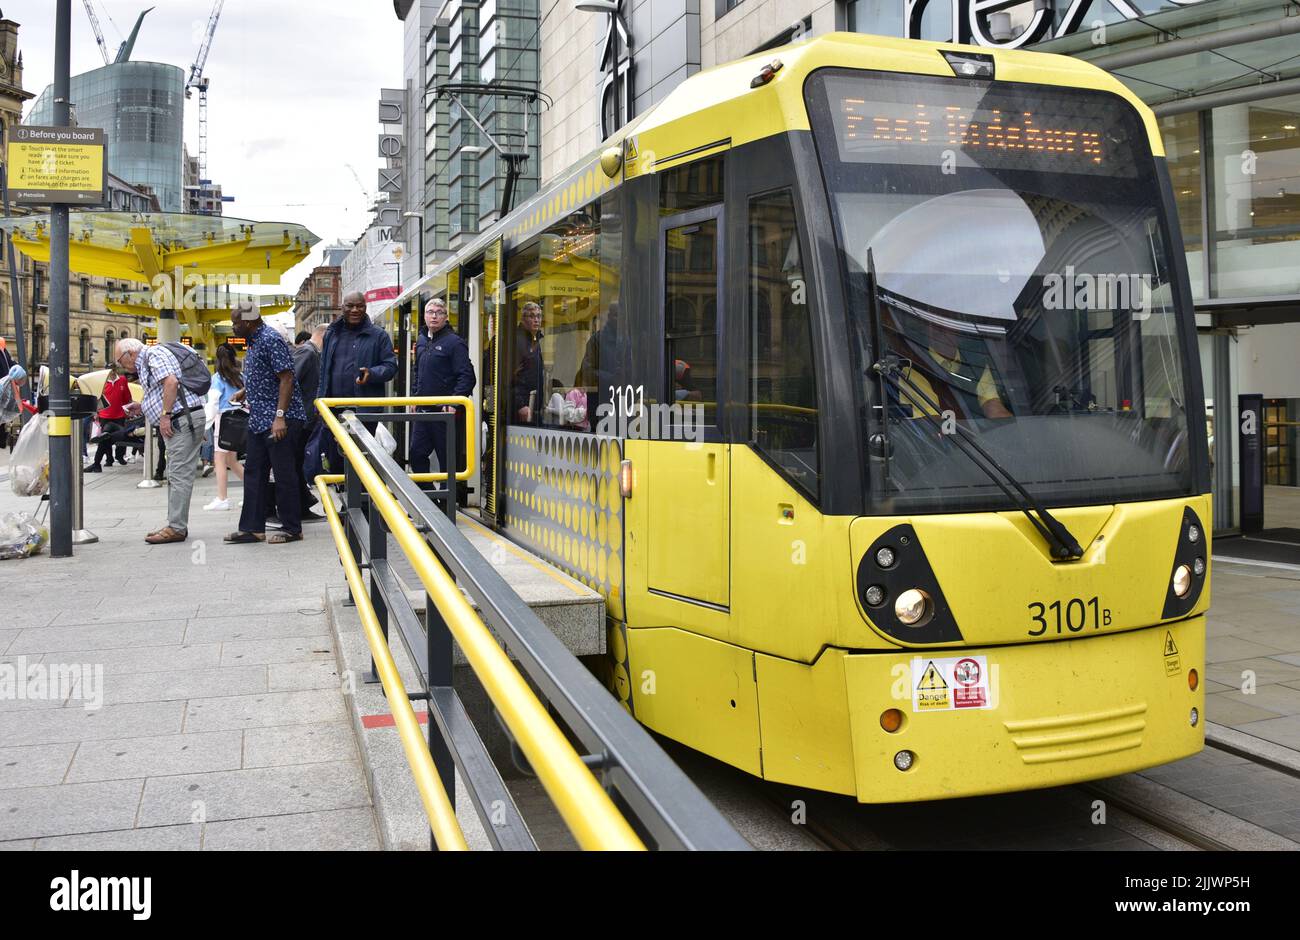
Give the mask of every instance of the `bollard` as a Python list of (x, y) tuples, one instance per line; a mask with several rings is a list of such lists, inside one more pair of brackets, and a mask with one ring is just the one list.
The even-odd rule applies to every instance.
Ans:
[(144, 443), (143, 478), (141, 482), (137, 484), (137, 488), (156, 488), (161, 486), (160, 482), (153, 479), (154, 473), (154, 443), (153, 438), (154, 428), (146, 423)]
[(82, 418), (75, 418), (72, 422), (72, 432), (70, 436), (72, 452), (72, 544), (88, 544), (98, 542), (98, 537), (84, 528), (84, 474), (82, 452), (84, 425)]

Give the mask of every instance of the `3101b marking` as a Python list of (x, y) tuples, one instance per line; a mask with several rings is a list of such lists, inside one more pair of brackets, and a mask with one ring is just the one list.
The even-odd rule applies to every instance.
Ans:
[(1090, 625), (1095, 631), (1112, 623), (1111, 609), (1101, 607), (1098, 595), (1086, 600), (1075, 597), (1064, 603), (1059, 600), (1046, 604), (1039, 602), (1031, 602), (1027, 608), (1031, 613), (1031, 620), (1039, 625), (1037, 629), (1030, 629), (1027, 636), (1036, 637), (1046, 635), (1051, 627), (1050, 618), (1055, 620), (1055, 633), (1061, 636), (1064, 632), (1077, 633), (1083, 631)]

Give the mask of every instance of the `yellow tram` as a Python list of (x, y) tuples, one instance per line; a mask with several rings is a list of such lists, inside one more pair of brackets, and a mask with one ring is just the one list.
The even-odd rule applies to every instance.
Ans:
[(702, 72), (442, 264), (424, 286), (449, 300), (455, 327), (470, 340), (484, 404), (485, 450), (476, 486), (482, 519), (605, 595), (609, 653), (600, 668), (623, 704), (648, 727), (762, 778), (890, 803), (1015, 790), (1109, 776), (1177, 759), (1201, 749), (1211, 501), (1202, 393), (1188, 280), (1160, 135), (1151, 112), (1119, 81), (1082, 61), (1055, 56), (835, 33)]

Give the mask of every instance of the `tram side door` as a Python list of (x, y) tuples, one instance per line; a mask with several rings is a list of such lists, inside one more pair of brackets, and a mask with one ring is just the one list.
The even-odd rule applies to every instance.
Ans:
[(730, 453), (717, 434), (718, 402), (726, 400), (718, 366), (719, 337), (723, 335), (723, 222), (721, 204), (669, 217), (661, 221), (659, 294), (666, 402), (657, 403), (660, 413), (650, 418), (647, 451), (650, 463), (648, 588), (653, 592), (725, 609), (730, 605)]

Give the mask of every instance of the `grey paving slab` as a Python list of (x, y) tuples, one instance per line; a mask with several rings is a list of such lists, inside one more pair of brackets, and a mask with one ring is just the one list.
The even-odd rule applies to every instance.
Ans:
[(1278, 713), (1252, 703), (1253, 696), (1241, 696), (1240, 693), (1226, 692), (1207, 696), (1206, 702), (1206, 716), (1208, 720), (1236, 728), (1246, 724), (1278, 716)]
[(1246, 659), (1206, 665), (1206, 674), (1212, 679), (1239, 688), (1244, 680), (1243, 673), (1248, 671), (1254, 674), (1254, 680), (1257, 685), (1273, 682), (1282, 682), (1300, 679), (1300, 667), (1279, 661), (1273, 657)]
[(74, 742), (52, 744), (37, 744), (14, 747), (0, 747), (0, 789), (56, 785), (63, 781), (77, 746)]
[(295, 612), (268, 615), (252, 614), (246, 616), (197, 619), (190, 620), (185, 635), (185, 642), (194, 643), (264, 639), (308, 636), (326, 631), (327, 627), (322, 613), (303, 615)]
[(174, 646), (141, 647), (101, 650), (76, 650), (45, 654), (41, 662), (67, 661), (76, 662), (92, 662), (103, 667), (106, 678), (120, 674), (148, 673), (216, 667), (221, 664), (221, 645), (216, 643)]
[(119, 830), (42, 838), (35, 841), (34, 849), (38, 851), (76, 851), (80, 852), (119, 851), (199, 851), (204, 829), (200, 824), (192, 824)]
[(83, 782), (200, 773), (241, 768), (243, 735), (236, 731), (136, 737), (116, 740), (81, 743), (67, 776), (68, 782)]
[[(321, 616), (324, 612), (320, 592), (309, 595), (293, 596), (258, 596), (248, 607), (258, 615), (297, 613), (307, 616)], [(206, 591), (197, 615), (199, 619), (207, 618), (218, 618), (230, 616), (230, 609), (228, 604), (220, 602), (221, 598), (213, 598), (211, 604)], [(244, 592), (240, 591), (241, 599)]]
[(0, 840), (8, 840), (118, 829), (128, 829), (133, 826), (143, 787), (142, 780), (115, 781), (0, 790)]
[[(5, 654), (10, 644), (20, 633), (20, 629), (7, 628), (5, 629), (0, 629), (0, 654)], [(19, 621), (9, 619), (11, 618), (7, 616), (1, 621), (5, 624), (15, 623)], [(26, 626), (34, 626), (34, 624), (26, 624)]]
[(323, 688), (340, 688), (342, 680), (336, 666), (333, 662), (324, 661), (318, 662), (278, 663), (266, 666), (269, 691), (284, 691)]
[(0, 740), (10, 745), (88, 741), (173, 733), (179, 733), (184, 713), (184, 702), (162, 702), (109, 705), (97, 710), (88, 710), (78, 707), (0, 713)]
[(351, 761), (357, 758), (356, 740), (350, 726), (343, 721), (314, 724), (302, 724), (268, 728), (251, 729), (244, 732), (243, 766), (247, 768), (266, 766), (280, 766), (338, 760)]
[(1277, 651), (1284, 652), (1293, 652), (1300, 651), (1300, 619), (1295, 623), (1289, 626), (1259, 628), (1247, 627), (1239, 634), (1242, 639), (1272, 647)]
[(380, 848), (372, 811), (368, 807), (332, 811), (263, 817), (208, 823), (205, 830), (203, 848), (207, 851), (374, 851)]
[(34, 839), (23, 839), (25, 840), (4, 841), (0, 843), (0, 851), (29, 851), (34, 850), (36, 842)]
[(254, 728), (284, 725), (311, 724), (344, 719), (342, 692), (336, 689), (266, 693), (191, 700), (186, 711), (185, 732)]
[[(124, 597), (121, 603), (109, 608), (96, 608), (77, 605), (75, 609), (62, 611), (54, 620), (52, 626), (103, 624), (135, 624), (154, 621), (165, 621), (170, 622), (187, 619), (197, 615), (198, 603), (165, 601), (145, 604), (129, 602)], [(124, 572), (124, 579), (130, 573)], [(123, 588), (119, 583), (118, 590)]]
[(179, 700), (255, 693), (267, 690), (266, 666), (255, 665), (224, 668), (215, 668), (146, 673), (114, 674), (103, 679), (103, 699), (106, 704)]
[(1282, 684), (1273, 683), (1257, 687), (1253, 694), (1245, 694), (1236, 690), (1220, 693), (1224, 698), (1259, 709), (1263, 709), (1279, 716), (1300, 714), (1300, 690), (1294, 689)]
[(290, 637), (270, 640), (240, 641), (227, 641), (222, 644), (220, 663), (222, 667), (239, 665), (308, 662), (333, 662), (333, 640), (327, 635)]
[(259, 768), (203, 774), (153, 778), (147, 781), (140, 809), (139, 823), (142, 827), (189, 822), (197, 811), (201, 811), (208, 823), (229, 819), (239, 819), (350, 808), (369, 808), (369, 798), (359, 765), (354, 762), (334, 762), (284, 767)]
[(7, 608), (0, 616), (0, 626), (7, 630), (13, 630), (45, 626), (49, 625), (60, 612), (56, 609), (51, 609), (48, 604), (39, 603), (37, 604), (18, 604)]
[(8, 655), (19, 653), (41, 653), (146, 647), (164, 645), (180, 645), (185, 626), (184, 621), (174, 622), (160, 620), (136, 624), (116, 624), (73, 626), (53, 626), (23, 630), (10, 646)]
[(1207, 641), (1206, 662), (1211, 663), (1229, 662), (1258, 657), (1263, 657), (1283, 651), (1279, 648), (1234, 635), (1234, 636), (1209, 637)]
[(1239, 730), (1296, 750), (1300, 750), (1300, 714), (1256, 721), (1238, 726)]

